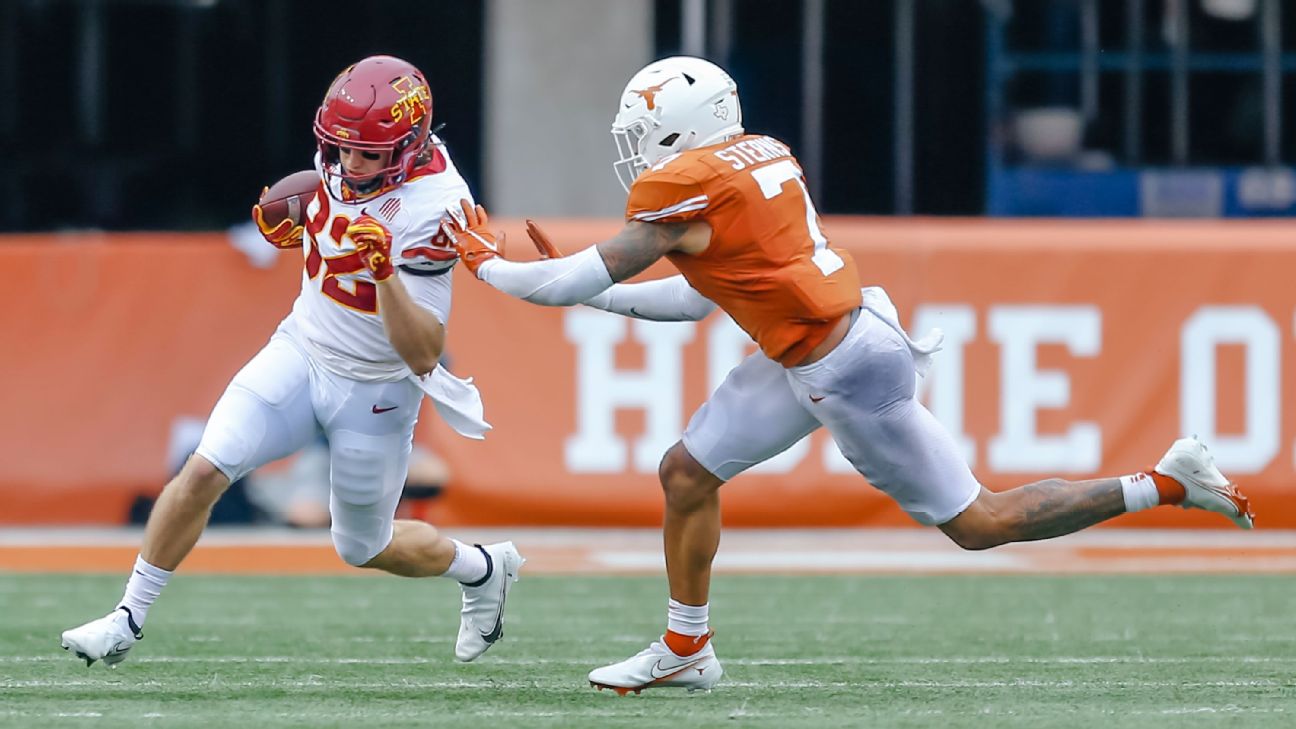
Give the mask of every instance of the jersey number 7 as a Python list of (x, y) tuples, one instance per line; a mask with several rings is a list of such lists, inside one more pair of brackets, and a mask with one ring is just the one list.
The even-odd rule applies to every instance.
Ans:
[(751, 174), (758, 184), (765, 199), (771, 199), (785, 192), (787, 182), (795, 181), (804, 199), (806, 223), (809, 236), (813, 243), (814, 250), (812, 261), (826, 277), (845, 266), (843, 260), (834, 252), (827, 247), (828, 242), (819, 224), (819, 218), (810, 197), (801, 171), (792, 160), (785, 159), (776, 163), (752, 170)]

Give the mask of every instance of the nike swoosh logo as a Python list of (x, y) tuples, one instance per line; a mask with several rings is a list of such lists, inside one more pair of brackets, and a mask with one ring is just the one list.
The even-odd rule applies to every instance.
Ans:
[(628, 311), (630, 316), (641, 320), (650, 321), (669, 321), (669, 319), (662, 319), (657, 317), (644, 314), (640, 312), (634, 307), (630, 307)]
[(650, 669), (650, 674), (653, 679), (663, 679), (675, 675), (700, 662), (703, 659), (699, 657), (694, 659), (676, 664), (672, 666), (663, 666), (663, 659), (659, 659)]
[[(492, 644), (498, 640), (502, 635), (503, 628), (502, 623), (502, 615), (504, 610), (507, 593), (506, 587), (507, 587), (509, 577), (506, 573), (501, 581), (501, 595), (500, 606), (492, 630), (488, 633), (480, 633), (483, 640), (488, 644)], [(500, 567), (505, 566), (501, 563)]]
[(394, 406), (382, 408), (379, 408), (376, 404), (372, 408), (372, 414), (379, 414), (394, 410), (399, 406)]
[(818, 403), (822, 401), (826, 396), (821, 396), (815, 397), (817, 396), (810, 395), (809, 397), (810, 401), (814, 403)]

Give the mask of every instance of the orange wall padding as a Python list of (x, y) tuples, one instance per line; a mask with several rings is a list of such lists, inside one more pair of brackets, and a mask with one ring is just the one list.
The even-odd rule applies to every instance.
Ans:
[[(833, 243), (851, 249), (864, 282), (886, 286), (911, 330), (917, 315), (951, 333), (950, 349), (939, 355), (924, 397), (968, 445), (980, 480), (997, 490), (1055, 474), (1073, 478), (1119, 475), (1150, 467), (1178, 434), (1197, 428), (1253, 500), (1260, 527), (1296, 528), (1293, 463), (1296, 415), (1282, 396), (1296, 386), (1293, 343), (1296, 318), (1296, 224), (1280, 221), (1214, 222), (829, 218), (825, 224)], [(121, 523), (135, 494), (155, 494), (166, 479), (166, 446), (175, 417), (206, 415), (235, 371), (258, 350), (290, 307), (300, 285), (301, 255), (287, 251), (271, 269), (256, 269), (219, 234), (12, 235), (0, 238), (7, 304), (0, 313), (5, 354), (0, 402), (0, 524)], [(696, 324), (665, 325), (601, 319), (589, 309), (546, 309), (510, 299), (457, 270), (448, 351), (456, 374), (475, 377), (495, 429), (483, 443), (455, 437), (426, 406), (416, 437), (448, 458), (454, 480), (427, 516), (443, 524), (655, 525), (662, 510), (654, 463), (743, 345), (721, 314)], [(825, 432), (819, 431), (775, 473), (743, 474), (722, 490), (726, 524), (754, 526), (910, 525), (891, 501), (842, 467)], [(609, 405), (613, 390), (591, 386), (590, 363), (609, 348), (616, 381), (657, 362), (653, 404)], [(618, 220), (551, 221), (542, 224), (564, 249), (575, 250), (617, 231)], [(1125, 526), (1228, 526), (1215, 515), (1159, 509), (1117, 520)], [(515, 257), (534, 258), (520, 221), (502, 221)], [(652, 433), (644, 407), (665, 407), (671, 429)], [(598, 431), (587, 416), (612, 409), (610, 430)], [(671, 272), (662, 262), (648, 276)]]

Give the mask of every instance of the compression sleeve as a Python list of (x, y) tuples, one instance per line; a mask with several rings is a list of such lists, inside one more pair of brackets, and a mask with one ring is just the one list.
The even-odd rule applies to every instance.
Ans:
[(715, 310), (716, 304), (691, 287), (682, 274), (667, 278), (635, 284), (615, 284), (601, 293), (583, 303), (588, 306), (630, 317), (655, 321), (699, 321)]
[(586, 301), (612, 286), (613, 280), (597, 248), (592, 246), (570, 256), (534, 262), (520, 263), (497, 258), (484, 262), (479, 269), (480, 278), (499, 290), (526, 301), (547, 306), (570, 306)]

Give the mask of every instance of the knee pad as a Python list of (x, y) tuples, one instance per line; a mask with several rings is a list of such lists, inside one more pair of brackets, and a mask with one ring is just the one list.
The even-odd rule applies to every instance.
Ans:
[(334, 433), (330, 440), (330, 457), (331, 483), (334, 496), (337, 500), (354, 507), (367, 507), (381, 502), (393, 490), (399, 491), (403, 485), (405, 465), (408, 457), (408, 448), (399, 438), (372, 436), (348, 432)]
[(332, 536), (336, 552), (349, 564), (361, 566), (385, 549), (392, 538), (395, 511), (402, 491), (408, 447), (402, 437), (374, 436), (347, 431), (336, 431), (330, 435)]
[(352, 566), (361, 567), (371, 560), (384, 549), (386, 545), (374, 545), (362, 540), (340, 533), (335, 529), (330, 532), (336, 552), (343, 561)]

